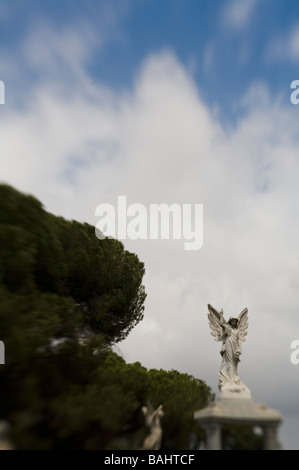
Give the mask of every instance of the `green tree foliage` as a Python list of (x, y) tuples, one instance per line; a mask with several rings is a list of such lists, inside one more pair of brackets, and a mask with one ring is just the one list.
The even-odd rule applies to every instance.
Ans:
[(141, 407), (149, 401), (156, 407), (162, 402), (165, 412), (163, 423), (163, 448), (189, 448), (189, 434), (195, 430), (200, 440), (199, 430), (194, 428), (193, 412), (207, 403), (211, 397), (211, 390), (203, 382), (185, 374), (145, 369), (140, 363), (128, 364), (118, 355), (111, 351), (111, 345), (125, 338), (133, 327), (142, 319), (145, 295), (142, 283), (144, 267), (135, 255), (126, 251), (120, 241), (109, 239), (97, 240), (92, 226), (57, 217), (45, 211), (40, 202), (31, 196), (24, 195), (6, 185), (0, 185), (0, 339), (5, 343), (6, 363), (0, 367), (0, 418), (10, 421), (14, 443), (17, 449), (127, 449), (140, 448), (146, 433)]
[[(24, 195), (6, 185), (0, 185), (0, 284), (9, 293), (14, 294), (14, 301), (27, 305), (29, 299), (37, 304), (39, 298), (44, 308), (44, 302), (61, 303), (68, 302), (68, 310), (53, 308), (56, 312), (55, 323), (49, 318), (53, 313), (48, 313), (50, 324), (57, 326), (53, 334), (60, 336), (67, 334), (70, 322), (74, 328), (88, 327), (95, 333), (99, 333), (105, 337), (106, 342), (114, 343), (124, 339), (130, 331), (143, 317), (145, 294), (142, 280), (144, 273), (144, 265), (138, 260), (137, 255), (127, 252), (119, 241), (111, 239), (97, 240), (94, 227), (74, 221), (67, 221), (46, 212), (39, 201), (33, 197)], [(22, 297), (26, 295), (26, 303)]]
[(223, 450), (263, 450), (264, 446), (264, 437), (262, 433), (258, 433), (250, 426), (236, 426), (229, 425), (222, 427), (222, 446)]
[(204, 440), (204, 433), (199, 428), (193, 417), (194, 411), (205, 407), (214, 397), (214, 395), (204, 381), (195, 378), (187, 374), (183, 374), (173, 370), (167, 372), (163, 370), (149, 370), (149, 391), (148, 396), (155, 407), (162, 403), (165, 414), (163, 418), (163, 427), (164, 431), (162, 445), (164, 450), (185, 450), (190, 448), (192, 437), (196, 436), (198, 446), (200, 441)]
[(126, 401), (131, 407), (127, 417), (131, 417), (114, 428), (116, 432), (107, 445), (106, 449), (140, 449), (144, 440), (150, 432), (145, 426), (144, 416), (141, 412), (141, 407), (149, 403), (156, 409), (162, 403), (165, 414), (161, 420), (163, 435), (161, 450), (190, 450), (191, 440), (195, 435), (197, 446), (206, 438), (203, 432), (197, 425), (193, 417), (194, 411), (203, 407), (215, 397), (206, 383), (187, 374), (180, 373), (174, 370), (168, 371), (152, 369), (148, 370), (139, 363), (127, 364), (118, 356), (110, 353), (107, 357), (105, 369), (107, 374), (108, 368), (112, 367), (107, 376), (114, 377), (114, 386), (118, 385), (122, 391), (122, 397), (127, 397)]

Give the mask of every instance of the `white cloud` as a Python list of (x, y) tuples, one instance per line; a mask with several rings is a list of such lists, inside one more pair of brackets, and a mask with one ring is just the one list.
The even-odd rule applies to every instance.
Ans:
[[(217, 375), (220, 364), (220, 347), (210, 335), (207, 319), (207, 302), (223, 309), (226, 315), (236, 314), (248, 305), (250, 326), (240, 369), (241, 378), (251, 388), (254, 398), (274, 406), (286, 406), (281, 399), (289, 390), (298, 389), (298, 372), (295, 366), (290, 366), (290, 342), (296, 338), (298, 329), (298, 275), (299, 265), (298, 236), (299, 224), (298, 213), (299, 189), (296, 178), (299, 172), (297, 127), (293, 117), (294, 107), (284, 108), (279, 101), (266, 100), (266, 88), (252, 88), (242, 103), (246, 111), (234, 129), (224, 130), (203, 102), (192, 78), (172, 53), (168, 51), (147, 58), (136, 77), (133, 89), (125, 94), (118, 94), (95, 83), (91, 84), (83, 67), (82, 52), (73, 54), (69, 64), (76, 74), (76, 81), (66, 83), (55, 76), (55, 86), (43, 77), (31, 91), (25, 109), (20, 110), (8, 104), (1, 108), (0, 170), (2, 179), (20, 189), (38, 197), (50, 211), (63, 216), (96, 224), (95, 209), (100, 202), (116, 203), (118, 195), (126, 195), (129, 203), (204, 203), (204, 244), (201, 250), (194, 252), (183, 251), (183, 241), (125, 241), (126, 248), (137, 253), (146, 266), (145, 285), (148, 294), (144, 319), (119, 346), (127, 361), (140, 361), (147, 367), (174, 369), (202, 378), (217, 391)], [(57, 42), (53, 38), (53, 51), (48, 51), (47, 60), (55, 68)], [(290, 394), (288, 409), (298, 410), (296, 394)], [(33, 58), (34, 45), (29, 43), (27, 53)], [(264, 106), (257, 106), (255, 89)], [(67, 87), (71, 90), (66, 96), (62, 91)], [(76, 37), (70, 34), (71, 41), (76, 45)], [(50, 35), (47, 42), (50, 48), (52, 44)]]
[(221, 19), (226, 28), (235, 31), (241, 31), (248, 25), (252, 18), (257, 2), (256, 0), (230, 0), (225, 6), (224, 10), (223, 10)]
[(277, 35), (271, 39), (265, 50), (265, 57), (267, 61), (276, 61), (281, 62), (288, 61), (293, 63), (297, 63), (299, 56), (299, 24), (296, 24), (290, 32), (281, 35)]
[(42, 21), (32, 32), (26, 40), (24, 44), (24, 60), (27, 66), (33, 68), (43, 75), (43, 79), (47, 78), (50, 79), (56, 78), (58, 74), (60, 76), (68, 71), (71, 75), (68, 78), (73, 80), (84, 71), (83, 66), (92, 55), (95, 47), (101, 48), (101, 41), (98, 34), (88, 25), (83, 22), (77, 24), (76, 31), (73, 26), (68, 29), (57, 29), (56, 31), (50, 26)]
[(292, 32), (289, 39), (289, 46), (290, 54), (291, 58), (295, 61), (297, 61), (299, 57), (299, 25), (297, 25)]

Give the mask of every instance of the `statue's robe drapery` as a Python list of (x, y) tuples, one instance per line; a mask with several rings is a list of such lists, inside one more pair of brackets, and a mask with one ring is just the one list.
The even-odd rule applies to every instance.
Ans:
[(222, 338), (223, 344), (220, 352), (222, 356), (222, 361), (219, 373), (219, 388), (221, 389), (229, 387), (230, 388), (236, 386), (238, 387), (242, 385), (239, 377), (237, 371), (237, 367), (240, 360), (239, 357), (241, 353), (241, 341), (240, 341), (238, 329), (235, 329), (228, 325), (225, 325), (223, 337)]

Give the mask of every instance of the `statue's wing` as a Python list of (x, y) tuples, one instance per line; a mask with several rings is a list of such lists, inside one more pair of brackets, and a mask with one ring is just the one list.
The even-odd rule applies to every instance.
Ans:
[(209, 324), (211, 331), (211, 335), (215, 337), (215, 341), (219, 341), (222, 339), (223, 333), (223, 329), (220, 323), (220, 314), (212, 305), (208, 304), (208, 309), (209, 311), (208, 316)]
[(239, 314), (238, 319), (238, 327), (240, 339), (244, 342), (246, 339), (247, 332), (248, 328), (248, 309), (246, 308)]

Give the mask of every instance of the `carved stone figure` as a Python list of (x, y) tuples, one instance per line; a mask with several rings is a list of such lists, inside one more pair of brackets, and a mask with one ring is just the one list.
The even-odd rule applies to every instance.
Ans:
[(208, 318), (212, 336), (214, 336), (216, 341), (222, 341), (222, 346), (220, 352), (222, 360), (218, 376), (219, 378), (219, 388), (223, 397), (240, 396), (249, 397), (251, 396), (250, 391), (241, 381), (238, 375), (237, 368), (240, 361), (240, 356), (242, 352), (242, 344), (246, 339), (248, 324), (248, 309), (246, 308), (240, 313), (238, 317), (230, 317), (227, 322), (223, 316), (223, 312), (222, 308), (219, 313), (212, 305), (208, 304)]
[(145, 418), (145, 425), (150, 428), (150, 434), (144, 439), (142, 450), (159, 450), (161, 445), (162, 438), (163, 432), (161, 425), (160, 420), (164, 415), (163, 407), (161, 404), (155, 411), (150, 402), (147, 406), (143, 406), (141, 409)]
[(11, 429), (10, 425), (7, 421), (1, 420), (0, 421), (0, 450), (15, 450), (14, 444), (11, 440), (10, 435)]

